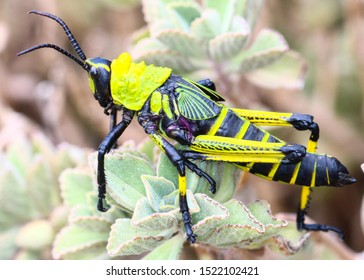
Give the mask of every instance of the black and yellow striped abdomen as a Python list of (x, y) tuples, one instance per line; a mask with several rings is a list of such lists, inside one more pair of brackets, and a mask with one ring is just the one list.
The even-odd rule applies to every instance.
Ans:
[(242, 169), (263, 178), (270, 180), (277, 181), (289, 184), (294, 184), (313, 187), (318, 186), (340, 186), (341, 184), (339, 176), (339, 172), (347, 172), (345, 167), (335, 158), (325, 154), (319, 154), (307, 152), (301, 162), (293, 164), (286, 164), (282, 163), (276, 164), (268, 164), (256, 163), (251, 167), (240, 165)]
[[(307, 152), (300, 162), (296, 163), (235, 163), (236, 166), (246, 171), (266, 179), (290, 184), (294, 184), (314, 187), (315, 186), (335, 186), (340, 185), (339, 172), (347, 172), (346, 168), (335, 158), (325, 154), (320, 154)], [(219, 115), (211, 126), (210, 131), (206, 134), (210, 135), (228, 137), (232, 138), (265, 142), (286, 143), (268, 132), (253, 124), (246, 119), (238, 115), (231, 109), (224, 107)]]

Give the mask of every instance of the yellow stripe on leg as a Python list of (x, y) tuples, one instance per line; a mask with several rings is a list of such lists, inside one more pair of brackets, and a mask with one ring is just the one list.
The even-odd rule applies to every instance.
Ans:
[(186, 194), (187, 187), (186, 180), (186, 176), (180, 176), (179, 174), (178, 178), (179, 188), (179, 194), (183, 196), (187, 195)]
[(315, 153), (317, 149), (317, 142), (315, 141), (309, 140), (308, 143), (307, 147), (307, 151)]
[(301, 210), (305, 210), (308, 204), (311, 191), (311, 188), (307, 186), (303, 186), (301, 192), (300, 208)]

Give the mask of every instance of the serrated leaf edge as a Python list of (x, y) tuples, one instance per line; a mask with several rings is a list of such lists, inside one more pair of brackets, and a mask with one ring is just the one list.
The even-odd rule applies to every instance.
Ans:
[(74, 226), (73, 225), (69, 225), (59, 230), (61, 231), (57, 234), (53, 243), (52, 250), (52, 255), (54, 259), (58, 259), (62, 258), (62, 256), (70, 253), (74, 253), (78, 251), (82, 250), (86, 248), (90, 248), (95, 245), (98, 245), (104, 243), (106, 244), (107, 240), (103, 241), (97, 241), (86, 243), (87, 244), (83, 243), (83, 244), (78, 246), (74, 246), (72, 249), (64, 250), (61, 251), (56, 253), (55, 250), (56, 252), (57, 245), (59, 241), (63, 236), (70, 226)]

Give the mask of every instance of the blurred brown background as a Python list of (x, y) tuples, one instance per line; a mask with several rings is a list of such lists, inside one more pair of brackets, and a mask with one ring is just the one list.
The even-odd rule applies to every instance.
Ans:
[[(346, 234), (345, 242), (356, 251), (364, 251), (364, 238), (360, 226), (360, 210), (363, 194), (363, 174), (359, 165), (364, 162), (364, 143), (363, 139), (364, 103), (364, 2), (357, 0), (338, 1), (334, 0), (315, 1), (311, 0), (267, 0), (258, 23), (258, 28), (262, 26), (274, 28), (284, 35), (291, 48), (299, 52), (307, 59), (308, 73), (303, 91), (297, 92), (267, 90), (244, 84), (240, 86), (245, 92), (240, 103), (233, 106), (253, 108), (255, 103), (275, 111), (288, 111), (312, 114), (320, 125), (321, 135), (319, 151), (334, 155), (341, 160), (358, 180), (357, 184), (340, 189), (323, 188), (315, 190), (309, 215), (316, 220), (342, 228)], [(140, 5), (122, 7), (111, 4), (111, 0), (98, 1), (48, 0), (39, 1), (1, 0), (0, 7), (0, 128), (4, 125), (11, 110), (18, 112), (36, 124), (37, 128), (45, 132), (54, 143), (68, 142), (84, 147), (96, 148), (108, 130), (108, 119), (94, 100), (88, 87), (87, 77), (82, 69), (73, 62), (52, 50), (43, 50), (18, 58), (16, 53), (35, 44), (49, 42), (71, 50), (69, 43), (61, 28), (52, 21), (33, 15), (26, 15), (29, 10), (36, 9), (53, 13), (61, 17), (71, 29), (86, 54), (91, 57), (102, 56), (110, 59), (115, 58), (123, 51), (129, 51), (132, 33), (145, 25)], [(272, 204), (273, 212), (295, 212), (299, 200), (300, 188), (283, 186), (249, 176), (249, 185), (255, 185), (258, 197), (266, 199)], [(307, 143), (308, 133), (276, 128), (275, 133), (285, 139), (303, 144)], [(129, 139), (142, 140), (146, 135), (135, 122), (122, 136), (121, 141)], [(15, 129), (12, 136), (0, 134), (0, 148), (4, 149), (8, 140), (17, 137)]]

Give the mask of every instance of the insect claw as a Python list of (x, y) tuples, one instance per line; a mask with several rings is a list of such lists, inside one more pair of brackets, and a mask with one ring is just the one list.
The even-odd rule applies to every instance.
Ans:
[(327, 232), (331, 231), (337, 233), (340, 239), (344, 239), (344, 234), (341, 229), (338, 228), (334, 226), (318, 224), (303, 224), (305, 223), (301, 224), (299, 229), (301, 230), (314, 231), (322, 231)]
[(103, 199), (99, 198), (98, 201), (97, 207), (98, 211), (103, 212), (107, 212), (109, 209), (109, 207), (104, 207), (103, 204)]
[(210, 188), (209, 189), (213, 195), (214, 194), (216, 193), (216, 184), (211, 184)]
[(193, 234), (187, 235), (187, 240), (192, 244), (196, 242), (196, 239), (197, 235), (192, 233)]

